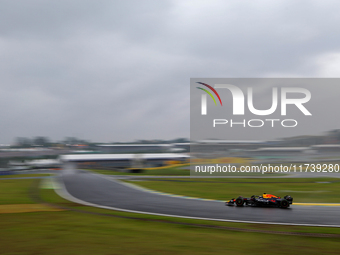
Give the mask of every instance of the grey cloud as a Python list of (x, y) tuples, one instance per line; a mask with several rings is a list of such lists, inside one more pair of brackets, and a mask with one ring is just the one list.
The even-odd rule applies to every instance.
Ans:
[[(320, 75), (321, 66), (319, 56), (339, 51), (339, 16), (337, 11), (340, 5), (337, 1), (230, 1), (118, 1), (2, 1), (0, 11), (0, 105), (1, 131), (0, 142), (9, 143), (17, 136), (27, 136), (46, 135), (55, 140), (65, 136), (76, 135), (96, 141), (126, 141), (138, 139), (189, 137), (189, 78), (194, 77), (236, 77), (301, 76), (312, 77)], [(257, 93), (269, 93), (264, 90)]]

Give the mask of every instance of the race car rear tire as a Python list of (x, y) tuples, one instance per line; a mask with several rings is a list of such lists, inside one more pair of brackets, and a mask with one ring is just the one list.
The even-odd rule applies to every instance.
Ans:
[(288, 208), (289, 206), (289, 202), (287, 200), (283, 199), (280, 204), (280, 207), (283, 208)]
[(240, 197), (236, 199), (235, 202), (237, 206), (243, 206), (244, 202), (243, 198)]

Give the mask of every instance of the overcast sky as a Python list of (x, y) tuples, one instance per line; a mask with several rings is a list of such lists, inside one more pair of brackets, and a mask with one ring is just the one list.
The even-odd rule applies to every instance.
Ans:
[(71, 136), (98, 142), (129, 141), (140, 139), (170, 139), (180, 137), (189, 137), (190, 98), (189, 93), (190, 78), (205, 77), (340, 77), (340, 0), (314, 1), (310, 0), (258, 1), (251, 0), (235, 1), (164, 1), (132, 1), (40, 0), (0, 0), (0, 126), (1, 130), (0, 143), (12, 143), (15, 137), (47, 136), (56, 141)]

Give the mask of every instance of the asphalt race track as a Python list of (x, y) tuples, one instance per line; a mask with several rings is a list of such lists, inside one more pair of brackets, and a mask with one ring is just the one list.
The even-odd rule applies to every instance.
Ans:
[(152, 214), (160, 214), (170, 216), (196, 218), (223, 221), (252, 222), (272, 224), (303, 225), (340, 227), (340, 207), (330, 206), (306, 206), (292, 205), (289, 209), (272, 208), (250, 207), (229, 207), (218, 201), (207, 201), (195, 199), (187, 199), (179, 197), (174, 197), (157, 194), (131, 187), (116, 180), (100, 175), (84, 171), (76, 171), (65, 172), (58, 177), (62, 187), (60, 194), (70, 200), (90, 205), (96, 205), (100, 207)]

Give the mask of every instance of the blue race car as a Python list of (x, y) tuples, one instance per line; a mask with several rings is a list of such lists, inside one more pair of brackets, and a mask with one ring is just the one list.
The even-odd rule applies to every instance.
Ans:
[(261, 196), (256, 196), (254, 195), (249, 198), (245, 198), (241, 196), (235, 199), (234, 198), (226, 202), (226, 206), (234, 206), (232, 205), (241, 206), (245, 205), (248, 206), (255, 206), (274, 207), (287, 208), (292, 204), (293, 200), (292, 196), (287, 195), (283, 198), (274, 195), (263, 193), (263, 195)]

